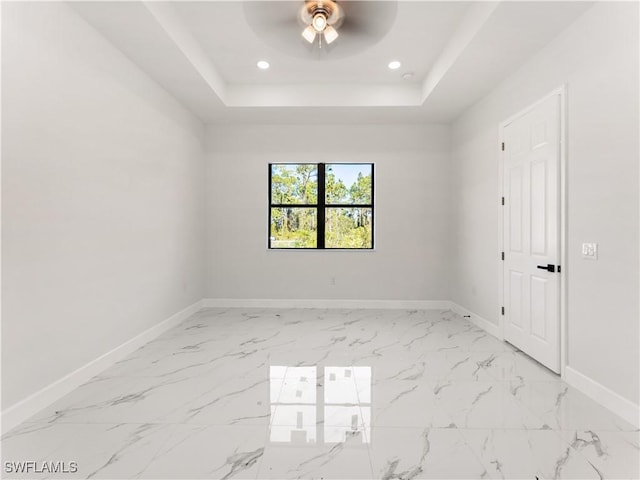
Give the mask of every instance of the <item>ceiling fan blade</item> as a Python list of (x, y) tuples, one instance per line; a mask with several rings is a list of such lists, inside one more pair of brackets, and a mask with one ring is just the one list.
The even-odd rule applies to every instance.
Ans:
[(331, 13), (328, 19), (328, 24), (336, 28), (340, 26), (342, 21), (344, 17), (344, 11), (342, 8), (340, 3), (334, 1), (333, 6)]
[(395, 21), (397, 10), (397, 2), (393, 1), (345, 1), (340, 3), (343, 13), (343, 23), (339, 31), (351, 34), (361, 34), (379, 37), (388, 31)]
[(243, 7), (246, 14), (257, 20), (258, 18), (261, 22), (271, 24), (283, 20), (291, 21), (299, 16), (301, 3), (298, 1), (286, 0), (288, 1), (270, 1), (250, 0), (243, 2)]

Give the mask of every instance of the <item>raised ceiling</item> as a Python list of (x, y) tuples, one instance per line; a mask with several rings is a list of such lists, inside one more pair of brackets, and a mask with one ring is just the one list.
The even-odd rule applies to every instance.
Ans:
[[(547, 2), (363, 1), (345, 0), (345, 26), (350, 12), (360, 23), (358, 28), (345, 29), (333, 44), (322, 49), (306, 44), (300, 35), (302, 28), (298, 22), (298, 13), (304, 1), (280, 1), (70, 2), (73, 8), (127, 56), (205, 123), (245, 122), (256, 123), (344, 123), (449, 122), (482, 97), (556, 36), (590, 6), (590, 2)], [(400, 60), (402, 68), (390, 71), (386, 65), (392, 60)], [(267, 70), (258, 70), (257, 60), (267, 60), (272, 67)]]

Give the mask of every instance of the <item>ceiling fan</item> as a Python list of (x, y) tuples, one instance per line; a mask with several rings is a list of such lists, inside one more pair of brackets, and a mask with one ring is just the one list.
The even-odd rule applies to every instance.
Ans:
[(337, 29), (342, 23), (344, 12), (335, 0), (313, 0), (305, 2), (300, 12), (301, 21), (308, 26), (302, 31), (302, 35), (305, 40), (311, 44), (318, 38), (319, 47), (321, 48), (323, 36), (326, 43), (330, 44), (337, 39), (339, 35)]
[[(370, 48), (381, 40), (389, 32), (395, 21), (399, 0), (243, 0), (243, 7), (246, 21), (251, 29), (262, 41), (281, 52), (293, 56), (306, 59), (333, 60), (349, 57)], [(324, 48), (314, 48), (315, 44)]]

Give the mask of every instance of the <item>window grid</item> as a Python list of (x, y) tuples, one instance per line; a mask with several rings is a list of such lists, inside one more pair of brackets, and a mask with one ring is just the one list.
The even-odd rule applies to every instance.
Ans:
[[(369, 163), (288, 163), (272, 163), (268, 165), (269, 186), (268, 191), (269, 197), (268, 248), (279, 250), (312, 250), (316, 249), (339, 250), (373, 250), (374, 246), (375, 217), (374, 206), (374, 187), (375, 183), (374, 172), (374, 165)], [(371, 247), (326, 247), (326, 215), (329, 209), (339, 209), (337, 208), (371, 209)], [(365, 165), (371, 167), (371, 182), (370, 203), (330, 203), (326, 201), (326, 165)], [(316, 247), (273, 247), (272, 242), (271, 230), (273, 209), (316, 209)], [(273, 203), (273, 168), (277, 165), (317, 165), (317, 203)]]

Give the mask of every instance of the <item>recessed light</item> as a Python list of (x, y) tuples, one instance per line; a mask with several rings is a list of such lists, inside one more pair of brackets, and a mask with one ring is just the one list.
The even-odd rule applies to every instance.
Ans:
[(399, 61), (392, 61), (388, 64), (388, 68), (394, 70), (400, 68), (401, 64)]
[(261, 60), (257, 62), (257, 67), (260, 69), (265, 70), (269, 68), (270, 66), (270, 65), (267, 61), (263, 60)]
[(407, 72), (403, 74), (402, 77), (405, 80), (411, 80), (413, 78), (414, 74), (411, 72)]

